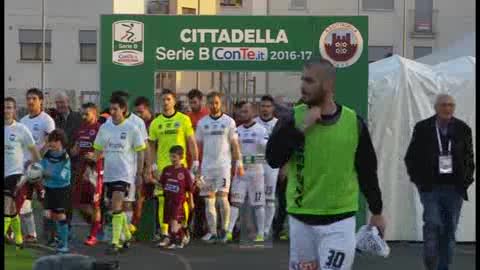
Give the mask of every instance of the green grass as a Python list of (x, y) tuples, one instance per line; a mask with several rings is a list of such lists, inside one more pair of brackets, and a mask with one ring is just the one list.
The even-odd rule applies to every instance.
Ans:
[(4, 264), (6, 270), (30, 270), (32, 269), (35, 258), (33, 254), (32, 250), (28, 249), (19, 250), (17, 251), (13, 245), (4, 245)]

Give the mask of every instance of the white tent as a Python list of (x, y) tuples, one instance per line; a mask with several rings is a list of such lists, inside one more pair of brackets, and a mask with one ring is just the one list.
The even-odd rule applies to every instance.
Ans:
[(438, 64), (458, 58), (467, 56), (471, 56), (476, 57), (476, 45), (475, 47), (476, 39), (476, 32), (471, 32), (465, 34), (462, 38), (451, 44), (446, 48), (439, 48), (435, 50), (431, 54), (415, 60), (417, 62), (430, 65), (434, 65)]
[[(408, 146), (415, 123), (434, 114), (433, 103), (436, 95), (440, 93), (450, 93), (457, 101), (456, 116), (467, 122), (472, 129), (475, 146), (475, 57), (462, 57), (433, 66), (422, 64), (396, 55), (369, 65), (369, 126), (379, 163), (378, 171), (384, 204), (384, 211), (388, 224), (386, 235), (386, 240), (422, 241), (422, 208), (416, 188), (409, 180), (403, 160)], [(475, 241), (475, 182), (468, 191), (471, 200), (464, 203), (457, 236), (457, 241)]]

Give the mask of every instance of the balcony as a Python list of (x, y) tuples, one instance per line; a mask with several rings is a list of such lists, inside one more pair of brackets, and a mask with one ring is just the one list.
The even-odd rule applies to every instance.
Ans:
[(147, 4), (147, 14), (169, 14), (169, 1), (167, 0), (149, 0)]
[(242, 0), (221, 0), (220, 2), (220, 6), (223, 7), (242, 7)]
[(438, 10), (433, 10), (430, 12), (421, 12), (417, 10), (409, 10), (409, 13), (407, 19), (408, 28), (410, 32), (410, 37), (418, 39), (433, 39), (436, 37), (438, 21)]

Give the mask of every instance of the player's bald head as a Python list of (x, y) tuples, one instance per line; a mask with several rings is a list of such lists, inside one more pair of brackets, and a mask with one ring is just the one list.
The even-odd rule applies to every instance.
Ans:
[(326, 101), (329, 101), (333, 99), (334, 93), (336, 73), (335, 67), (327, 60), (322, 58), (312, 58), (305, 63), (301, 80), (302, 80), (301, 92), (304, 103), (310, 105), (320, 105)]
[(312, 58), (306, 61), (304, 65), (305, 70), (306, 69), (310, 69), (314, 70), (316, 75), (318, 76), (319, 80), (330, 80), (335, 81), (336, 77), (336, 69), (331, 62), (323, 58), (319, 57), (312, 57)]

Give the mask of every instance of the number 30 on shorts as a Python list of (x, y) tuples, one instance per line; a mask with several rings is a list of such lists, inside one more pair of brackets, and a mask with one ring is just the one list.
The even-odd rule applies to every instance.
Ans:
[(329, 255), (325, 264), (324, 268), (327, 269), (340, 269), (342, 266), (345, 259), (345, 253), (341, 251), (331, 250), (333, 249), (329, 250)]

